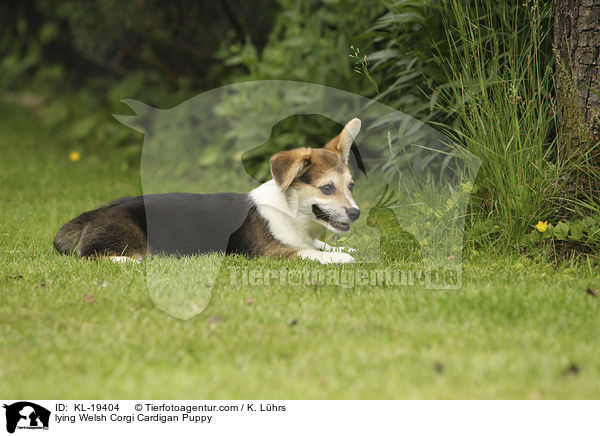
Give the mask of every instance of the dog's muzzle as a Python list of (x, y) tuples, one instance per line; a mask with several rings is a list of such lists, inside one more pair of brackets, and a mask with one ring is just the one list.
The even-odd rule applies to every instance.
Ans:
[(359, 218), (360, 214), (360, 210), (357, 208), (351, 207), (353, 208), (347, 208), (346, 211), (348, 217), (351, 221), (355, 221)]
[[(313, 204), (312, 209), (314, 214), (317, 219), (328, 223), (332, 227), (342, 232), (347, 232), (350, 228), (350, 223), (333, 220), (329, 214), (324, 211), (315, 204)], [(358, 213), (360, 214), (360, 210)]]

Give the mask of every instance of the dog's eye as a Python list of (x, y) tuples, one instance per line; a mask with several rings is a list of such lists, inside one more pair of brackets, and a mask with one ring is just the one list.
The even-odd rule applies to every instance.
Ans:
[(331, 184), (327, 184), (322, 186), (319, 188), (325, 195), (330, 195), (334, 193), (335, 191), (335, 189), (334, 185)]
[(348, 187), (350, 188), (348, 189), (352, 192), (354, 187), (354, 183), (352, 182), (351, 182)]

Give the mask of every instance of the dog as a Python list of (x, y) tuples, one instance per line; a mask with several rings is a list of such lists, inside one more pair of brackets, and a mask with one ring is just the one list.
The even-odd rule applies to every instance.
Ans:
[(318, 239), (326, 229), (339, 234), (349, 232), (351, 223), (359, 218), (360, 210), (352, 196), (354, 182), (349, 170), (348, 162), (351, 145), (360, 131), (361, 121), (356, 117), (346, 124), (341, 133), (319, 148), (300, 147), (273, 155), (270, 160), (271, 179), (248, 193), (228, 193), (206, 194), (176, 193), (156, 194), (122, 198), (99, 208), (82, 214), (68, 222), (59, 230), (54, 239), (54, 246), (61, 254), (75, 253), (80, 257), (89, 258), (107, 256), (116, 262), (134, 261), (147, 255), (164, 255), (187, 256), (217, 252), (243, 255), (248, 257), (263, 256), (310, 259), (324, 264), (353, 262), (352, 249), (335, 248)]

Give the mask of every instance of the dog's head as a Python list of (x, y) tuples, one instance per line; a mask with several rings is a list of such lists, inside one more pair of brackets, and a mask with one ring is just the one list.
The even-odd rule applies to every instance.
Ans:
[(297, 194), (299, 215), (316, 222), (337, 233), (347, 232), (350, 227), (350, 223), (358, 219), (360, 211), (352, 196), (354, 183), (348, 167), (348, 160), (351, 146), (361, 127), (360, 119), (355, 118), (346, 124), (341, 133), (327, 143), (324, 147), (319, 149), (305, 148), (298, 148), (277, 153), (271, 159), (270, 163), (271, 173), (276, 184), (284, 193), (288, 193), (292, 190)]

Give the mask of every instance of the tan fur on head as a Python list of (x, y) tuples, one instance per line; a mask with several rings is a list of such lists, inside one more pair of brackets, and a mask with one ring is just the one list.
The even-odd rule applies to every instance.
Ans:
[(279, 152), (273, 156), (270, 161), (270, 167), (273, 178), (278, 187), (283, 191), (287, 190), (296, 178), (302, 175), (311, 165), (311, 153), (313, 151), (309, 148), (297, 148), (292, 150)]
[(358, 118), (354, 118), (346, 124), (341, 133), (326, 144), (324, 148), (340, 153), (345, 163), (347, 164), (352, 143), (360, 131), (361, 126), (361, 122)]

